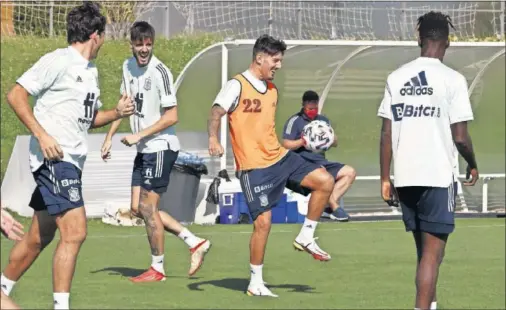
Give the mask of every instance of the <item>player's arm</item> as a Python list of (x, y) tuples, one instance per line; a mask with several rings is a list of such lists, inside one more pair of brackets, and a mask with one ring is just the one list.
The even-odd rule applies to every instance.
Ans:
[(390, 179), (390, 173), (392, 157), (392, 97), (388, 79), (385, 87), (383, 99), (378, 110), (378, 115), (382, 120), (382, 125), (380, 137), (380, 148), (379, 152), (380, 162), (380, 171), (381, 195), (383, 200), (390, 206), (398, 206), (398, 199)]
[(38, 139), (48, 134), (36, 119), (34, 115), (31, 107), (29, 103), (29, 93), (22, 85), (16, 84), (8, 94), (7, 97), (7, 101), (10, 106), (13, 110), (22, 123), (27, 127), (34, 136)]
[[(114, 121), (119, 120), (125, 117), (132, 115), (134, 112), (134, 107), (131, 97), (130, 99), (125, 93), (119, 100), (115, 108), (108, 110), (103, 110), (97, 109), (94, 116), (91, 128), (97, 128), (105, 126), (110, 123)], [(102, 103), (98, 103), (100, 107)]]
[(478, 178), (477, 162), (476, 161), (471, 137), (469, 133), (467, 125), (468, 121), (472, 121), (474, 118), (469, 97), (467, 86), (467, 82), (463, 76), (461, 74), (453, 85), (454, 91), (450, 100), (449, 115), (453, 140), (459, 153), (468, 164), (467, 172), (472, 174), (472, 181), (463, 183), (466, 185), (474, 185)]
[(59, 145), (55, 139), (49, 135), (36, 119), (29, 103), (29, 97), (30, 95), (35, 97), (47, 90), (56, 82), (64, 68), (59, 64), (57, 55), (50, 53), (44, 56), (28, 70), (18, 79), (16, 84), (7, 95), (7, 102), (19, 119), (38, 141), (44, 158), (51, 160), (59, 160), (63, 157), (63, 153)]
[(382, 125), (380, 139), (380, 176), (382, 182), (390, 182), (390, 173), (392, 154), (392, 142), (391, 123), (391, 119), (386, 118), (382, 118)]
[(223, 153), (223, 149), (218, 138), (220, 130), (222, 117), (226, 115), (228, 112), (232, 112), (237, 106), (241, 90), (241, 86), (238, 80), (232, 79), (227, 82), (220, 91), (215, 99), (208, 118), (209, 153), (213, 156), (221, 156)]
[[(329, 146), (332, 147), (337, 147), (338, 145), (338, 141), (337, 136), (334, 132), (334, 138), (333, 143)], [(329, 119), (325, 117), (325, 121), (327, 122), (330, 127), (332, 127), (331, 123)], [(335, 130), (334, 131), (335, 133)]]
[(160, 105), (163, 110), (163, 113), (160, 119), (154, 124), (138, 133), (141, 139), (158, 133), (167, 128), (174, 125), (178, 122), (177, 101), (173, 85), (173, 76), (168, 68), (163, 65), (161, 66), (157, 66), (157, 71), (158, 75), (156, 81), (156, 86), (160, 95)]
[(303, 131), (299, 128), (298, 123), (299, 116), (296, 115), (290, 118), (285, 124), (283, 130), (283, 136), (282, 145), (287, 149), (291, 150), (295, 150), (303, 147), (306, 143), (301, 136)]

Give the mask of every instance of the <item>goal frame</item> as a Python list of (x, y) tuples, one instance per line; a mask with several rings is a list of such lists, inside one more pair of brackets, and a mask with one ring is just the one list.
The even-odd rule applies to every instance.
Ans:
[[(336, 67), (332, 73), (321, 96), (319, 104), (320, 113), (325, 103), (326, 96), (332, 84), (334, 78), (343, 66), (361, 52), (372, 47), (418, 47), (418, 41), (382, 41), (360, 40), (356, 41), (342, 40), (285, 40), (288, 49), (300, 46), (354, 46), (358, 47), (346, 56)], [(184, 67), (178, 76), (174, 85), (176, 94), (185, 76), (187, 71), (196, 60), (209, 50), (220, 47), (221, 49), (221, 86), (223, 87), (229, 79), (228, 60), (228, 54), (229, 50), (227, 46), (254, 45), (256, 40), (244, 39), (236, 39), (219, 42), (211, 45), (202, 50), (193, 57)], [(491, 63), (500, 56), (504, 55), (506, 50), (504, 41), (497, 42), (450, 42), (451, 48), (470, 47), (504, 47), (499, 51), (489, 58), (485, 64), (478, 72), (469, 85), (469, 95), (471, 95), (477, 83), (481, 78), (483, 74)], [(482, 189), (482, 213), (488, 212), (488, 182), (494, 179), (505, 178), (506, 174), (502, 173), (495, 173), (493, 174), (482, 174), (479, 178), (483, 180)], [(220, 159), (220, 170), (227, 168), (227, 141), (228, 129), (227, 114), (221, 119), (220, 136), (220, 141), (224, 149), (224, 153)], [(458, 189), (457, 193), (464, 212), (468, 211), (467, 205), (464, 197), (462, 185), (460, 180), (466, 177), (463, 173), (458, 176)], [(355, 180), (380, 180), (380, 176), (357, 176)], [(459, 155), (456, 151), (455, 158), (457, 169), (459, 169)]]

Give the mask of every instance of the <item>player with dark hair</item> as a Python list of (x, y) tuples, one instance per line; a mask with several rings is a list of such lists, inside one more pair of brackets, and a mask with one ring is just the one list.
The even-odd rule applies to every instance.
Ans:
[(254, 222), (250, 245), (250, 266), (251, 280), (247, 290), (247, 295), (277, 297), (264, 284), (262, 272), (265, 250), (271, 226), (271, 210), (279, 201), (288, 183), (304, 186), (313, 190), (309, 204), (308, 213), (301, 230), (293, 244), (296, 249), (310, 253), (317, 260), (326, 261), (330, 260), (330, 255), (319, 248), (314, 237), (316, 226), (333, 188), (333, 177), (324, 169), (305, 160), (297, 154), (282, 147), (279, 142), (275, 130), (275, 114), (278, 102), (278, 91), (272, 82), (276, 71), (280, 69), (286, 46), (284, 42), (267, 35), (263, 35), (257, 39), (253, 48), (253, 58), (248, 70), (228, 81), (221, 90), (214, 101), (208, 123), (209, 143), (209, 151), (212, 156), (222, 156), (224, 151), (218, 139), (221, 118), (227, 114), (230, 130), (232, 147), (235, 159), (237, 174), (251, 215)]
[[(97, 4), (87, 2), (70, 10), (67, 17), (68, 47), (56, 50), (45, 55), (18, 79), (16, 84), (8, 95), (8, 103), (21, 121), (32, 133), (29, 149), (29, 159), (36, 185), (30, 203), (34, 213), (29, 231), (11, 250), (9, 261), (1, 277), (1, 286), (4, 293), (8, 296), (14, 285), (33, 263), (41, 252), (53, 239), (57, 228), (60, 233), (60, 238), (53, 257), (53, 284), (55, 309), (68, 309), (72, 279), (74, 275), (78, 254), (87, 234), (86, 216), (82, 194), (81, 175), (88, 151), (87, 136), (89, 128), (102, 127), (115, 120), (131, 115), (134, 111), (131, 99), (126, 96), (121, 97), (115, 109), (101, 110), (100, 92), (97, 67), (90, 61), (96, 58), (104, 41), (106, 20)], [(30, 94), (36, 99), (33, 112), (29, 103)]]
[[(478, 173), (472, 142), (467, 127), (467, 122), (473, 120), (473, 112), (471, 106), (465, 77), (442, 63), (445, 52), (449, 45), (449, 28), (452, 20), (446, 15), (432, 11), (418, 18), (419, 45), (421, 49), (421, 56), (397, 69), (388, 76), (383, 99), (379, 108), (378, 115), (383, 119), (380, 148), (381, 192), (383, 199), (390, 205), (401, 205), (406, 231), (412, 231), (417, 248), (416, 295), (416, 309), (436, 309), (436, 290), (439, 268), (444, 256), (446, 243), (455, 226), (454, 217), (457, 182), (455, 154), (455, 147), (468, 164), (466, 176), (472, 180), (462, 183), (468, 186), (477, 183)], [(390, 166), (393, 155), (395, 189), (390, 180)]]
[[(348, 165), (337, 162), (331, 162), (326, 159), (324, 152), (320, 153), (312, 152), (305, 147), (306, 143), (302, 135), (304, 127), (311, 122), (315, 120), (319, 120), (325, 122), (330, 125), (330, 120), (326, 117), (318, 113), (319, 97), (317, 93), (311, 90), (307, 90), (303, 95), (302, 100), (302, 109), (297, 113), (289, 118), (284, 126), (283, 133), (283, 145), (284, 147), (297, 153), (305, 159), (311, 162), (324, 167), (336, 179), (334, 189), (329, 200), (329, 207), (325, 208), (325, 213), (328, 213), (330, 218), (339, 221), (349, 221), (349, 216), (339, 203), (341, 198), (351, 186), (355, 180), (356, 174), (355, 169)], [(334, 136), (334, 142), (330, 147), (336, 147), (338, 143), (337, 136)], [(311, 192), (304, 189), (303, 194), (307, 195)]]
[[(199, 269), (211, 245), (209, 240), (197, 237), (166, 212), (159, 210), (159, 203), (161, 195), (166, 192), (169, 184), (171, 170), (178, 156), (180, 145), (174, 126), (178, 122), (177, 102), (173, 86), (173, 77), (170, 71), (153, 53), (155, 30), (150, 24), (144, 21), (140, 21), (133, 24), (131, 28), (131, 47), (133, 56), (125, 61), (123, 67), (123, 81), (121, 85), (120, 93), (128, 93), (135, 98), (136, 107), (135, 114), (130, 117), (130, 126), (133, 134), (125, 136), (122, 141), (125, 145), (130, 146), (136, 145), (137, 153), (134, 162), (131, 186), (131, 213), (144, 219), (152, 256), (152, 263), (150, 269), (138, 276), (130, 279), (134, 282), (157, 282), (166, 280), (164, 266), (164, 230), (177, 236), (188, 245), (190, 253), (190, 268), (188, 274), (192, 277)], [(113, 122), (102, 146), (102, 156), (104, 160), (109, 159), (113, 136), (119, 128), (121, 120)]]

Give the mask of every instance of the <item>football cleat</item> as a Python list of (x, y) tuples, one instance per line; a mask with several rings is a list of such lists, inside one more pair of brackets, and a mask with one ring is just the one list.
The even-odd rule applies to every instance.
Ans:
[(165, 281), (167, 277), (163, 274), (157, 271), (152, 267), (150, 267), (147, 271), (138, 276), (129, 278), (129, 280), (135, 283), (148, 282), (158, 282)]
[(211, 242), (208, 240), (202, 240), (201, 242), (194, 247), (190, 249), (191, 256), (190, 261), (190, 268), (188, 274), (189, 276), (193, 276), (201, 267), (205, 256), (211, 247)]
[(277, 295), (272, 293), (265, 285), (266, 284), (254, 284), (250, 283), (246, 292), (247, 296), (260, 296), (273, 297), (277, 298), (279, 296)]
[(297, 237), (293, 243), (293, 245), (295, 249), (300, 251), (304, 251), (312, 255), (314, 259), (321, 261), (329, 261), (331, 258), (331, 256), (320, 248), (315, 241), (319, 238), (314, 238), (313, 240), (309, 241), (305, 241), (298, 237)]

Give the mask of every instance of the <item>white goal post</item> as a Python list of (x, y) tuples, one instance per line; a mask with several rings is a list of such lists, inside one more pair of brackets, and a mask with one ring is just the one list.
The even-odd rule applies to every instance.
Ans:
[[(338, 61), (333, 64), (332, 71), (328, 73), (326, 82), (322, 82), (322, 88), (325, 84), (320, 100), (320, 111), (324, 108), (328, 93), (339, 70), (349, 62), (360, 56), (373, 47), (398, 48), (416, 48), (419, 44), (415, 41), (357, 41), (335, 40), (285, 40), (288, 47), (285, 57), (289, 56), (293, 48), (304, 48), (309, 51), (313, 48), (338, 47), (347, 47), (347, 53)], [(200, 52), (190, 61), (185, 66), (176, 80), (175, 84), (176, 92), (183, 80), (187, 71), (195, 61), (210, 51), (214, 53), (221, 53), (221, 85), (223, 86), (232, 75), (241, 71), (232, 72), (229, 62), (231, 49), (242, 47), (249, 53), (256, 40), (231, 40), (214, 44)], [(469, 84), (470, 97), (485, 71), (493, 61), (505, 54), (504, 42), (452, 42), (449, 52), (464, 48), (487, 48), (491, 50), (491, 55), (480, 61), (474, 72), (474, 76)], [(220, 169), (227, 169), (232, 176), (234, 169), (230, 147), (227, 140), (228, 134), (226, 115), (221, 121), (221, 142), (226, 152), (220, 160)], [(487, 173), (479, 175), (483, 182), (482, 186), (481, 212), (488, 212), (488, 184), (491, 179), (505, 179), (505, 173)], [(462, 211), (468, 211), (462, 187), (459, 181), (459, 198)], [(379, 180), (379, 175), (358, 175), (357, 181), (370, 181)], [(455, 158), (458, 170), (459, 161), (457, 152)], [(241, 70), (247, 67), (248, 63), (243, 63)], [(463, 179), (466, 175), (459, 173), (459, 178)], [(288, 70), (287, 65), (284, 64), (283, 69)], [(418, 54), (411, 54), (412, 59)], [(292, 53), (301, 53), (300, 50)]]

